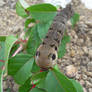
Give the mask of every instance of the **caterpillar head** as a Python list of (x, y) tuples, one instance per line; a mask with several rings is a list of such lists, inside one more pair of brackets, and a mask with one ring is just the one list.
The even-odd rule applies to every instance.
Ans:
[(46, 70), (52, 67), (54, 66), (52, 65), (55, 65), (57, 58), (57, 48), (56, 47), (52, 47), (45, 45), (40, 45), (40, 46), (37, 50), (35, 58), (36, 59), (36, 63), (42, 70)]

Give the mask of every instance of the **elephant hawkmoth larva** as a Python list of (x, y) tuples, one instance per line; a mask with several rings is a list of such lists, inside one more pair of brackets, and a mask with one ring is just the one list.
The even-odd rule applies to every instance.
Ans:
[(46, 37), (44, 38), (42, 43), (37, 50), (35, 58), (36, 62), (36, 63), (42, 70), (46, 70), (52, 67), (53, 67), (53, 66), (55, 63), (58, 57), (57, 52), (58, 52), (58, 48), (62, 39), (64, 32), (66, 29), (66, 24), (69, 19), (73, 16), (74, 12), (71, 5), (70, 4), (65, 7), (67, 8), (65, 8), (59, 12), (58, 13), (53, 22), (51, 26), (51, 27), (46, 35)]

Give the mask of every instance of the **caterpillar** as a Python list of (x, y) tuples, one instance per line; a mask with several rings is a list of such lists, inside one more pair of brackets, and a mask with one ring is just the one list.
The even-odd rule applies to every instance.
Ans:
[(48, 31), (48, 33), (47, 33), (45, 38), (44, 38), (42, 43), (41, 44), (38, 48), (35, 56), (36, 64), (43, 70), (48, 70), (48, 69), (53, 67), (58, 58), (58, 54), (57, 54), (59, 46), (61, 42), (62, 38), (64, 34), (64, 32), (66, 29), (66, 24), (69, 19), (73, 16), (74, 12), (72, 6), (73, 5), (68, 4), (70, 5), (65, 6), (67, 7), (65, 8), (64, 9), (59, 11), (54, 19), (54, 20), (51, 26)]

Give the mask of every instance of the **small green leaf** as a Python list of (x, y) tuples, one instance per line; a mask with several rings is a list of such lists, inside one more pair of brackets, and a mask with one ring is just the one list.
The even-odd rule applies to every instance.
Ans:
[(79, 84), (76, 80), (70, 79), (77, 91), (78, 92), (83, 92), (83, 89), (81, 85), (80, 86), (80, 82)]
[(33, 64), (34, 58), (31, 58), (33, 57), (28, 54), (18, 54), (20, 55), (16, 55), (16, 56), (9, 59), (8, 68), (8, 74), (13, 76), (15, 80), (18, 84), (24, 84), (26, 80), (30, 77), (31, 71)]
[(77, 22), (79, 21), (80, 15), (76, 13), (75, 13), (71, 19), (72, 28), (73, 27), (74, 27)]
[(46, 90), (39, 88), (34, 88), (29, 92), (48, 92)]
[(52, 6), (54, 5), (48, 4), (35, 4), (37, 5), (33, 5), (26, 9), (29, 11), (30, 11), (30, 15), (35, 19), (37, 20), (46, 22), (47, 20), (47, 22), (53, 20), (57, 13), (57, 11), (56, 7)]
[(62, 38), (61, 43), (59, 47), (58, 54), (58, 58), (61, 58), (65, 55), (66, 51), (66, 44), (70, 42), (70, 36), (68, 36), (64, 35), (63, 40)]
[(23, 85), (19, 87), (19, 91), (17, 92), (29, 92), (31, 88), (32, 87), (30, 77)]
[(16, 13), (20, 16), (24, 18), (28, 17), (28, 15), (24, 8), (20, 2), (20, 1), (21, 0), (17, 1), (16, 6)]
[(36, 26), (32, 28), (30, 37), (29, 38), (27, 45), (27, 52), (32, 55), (35, 55), (37, 49), (41, 42), (42, 42), (39, 36), (37, 29), (37, 24)]

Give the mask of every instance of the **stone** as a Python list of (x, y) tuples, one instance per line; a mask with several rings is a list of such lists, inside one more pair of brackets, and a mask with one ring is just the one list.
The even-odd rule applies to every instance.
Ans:
[(70, 65), (66, 67), (66, 69), (65, 74), (70, 78), (72, 78), (76, 76), (77, 72), (77, 68), (72, 65)]
[(91, 88), (92, 86), (92, 84), (88, 81), (84, 82), (86, 83), (86, 87), (89, 88)]
[(92, 50), (91, 48), (88, 52), (89, 56), (92, 57)]
[(84, 53), (88, 53), (88, 49), (85, 45), (83, 48)]
[(87, 65), (87, 67), (88, 71), (92, 72), (92, 62), (89, 62)]
[(87, 71), (85, 72), (87, 76), (92, 77), (92, 72), (89, 72)]
[(82, 77), (83, 80), (87, 80), (87, 75), (83, 74)]
[(83, 88), (83, 92), (87, 92), (86, 88)]
[(75, 55), (75, 51), (73, 50), (71, 50), (70, 55), (72, 57), (76, 56)]
[(89, 92), (92, 92), (92, 88), (89, 88)]
[(0, 7), (4, 5), (6, 3), (2, 0), (0, 0)]
[(85, 81), (84, 80), (80, 80), (80, 83), (81, 85), (85, 85)]

